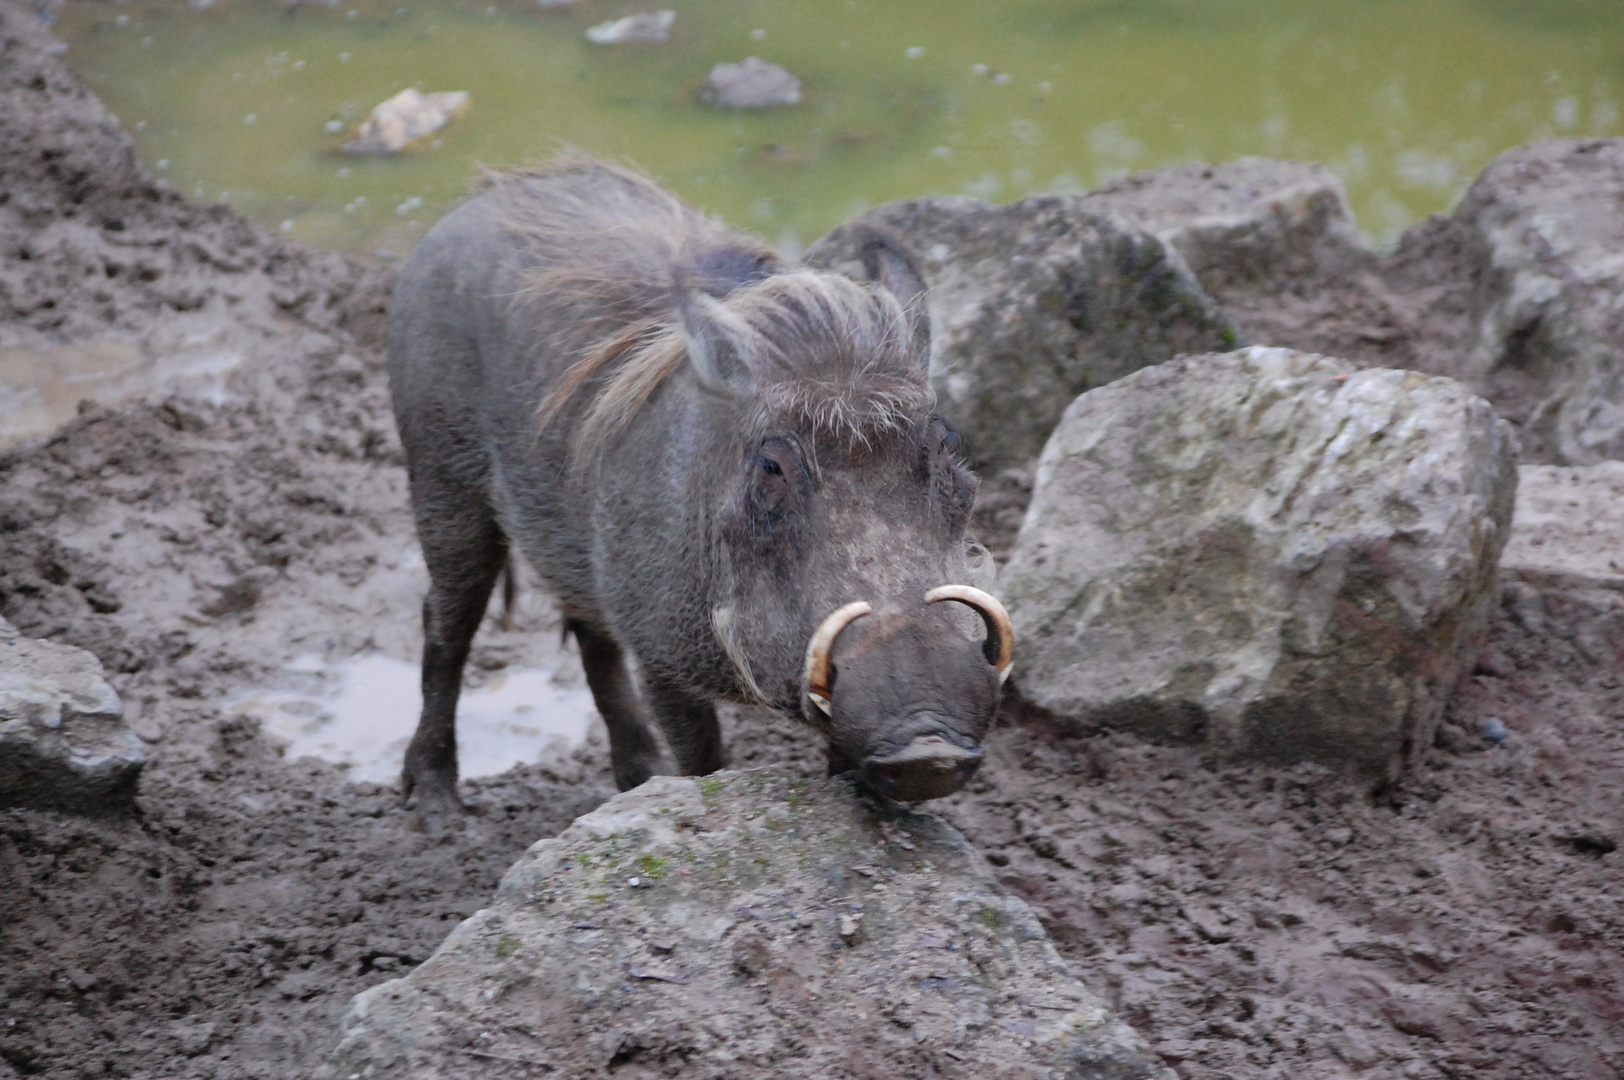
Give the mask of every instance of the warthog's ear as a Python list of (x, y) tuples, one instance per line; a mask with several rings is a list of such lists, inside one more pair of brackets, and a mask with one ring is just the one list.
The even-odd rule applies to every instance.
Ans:
[(862, 223), (854, 227), (859, 256), (867, 276), (893, 294), (902, 306), (909, 319), (913, 349), (928, 367), (931, 342), (930, 317), (926, 298), (927, 287), (914, 259), (901, 240), (891, 231), (869, 223)]
[(737, 317), (722, 304), (702, 290), (679, 286), (679, 310), (689, 359), (704, 386), (711, 391), (733, 396), (742, 388), (748, 374), (744, 358), (739, 355), (738, 337), (729, 331)]

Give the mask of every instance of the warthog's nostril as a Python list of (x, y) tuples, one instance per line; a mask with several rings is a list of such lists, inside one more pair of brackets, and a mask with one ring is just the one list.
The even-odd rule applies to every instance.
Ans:
[(878, 794), (899, 802), (920, 802), (950, 795), (963, 787), (979, 768), (984, 758), (984, 748), (966, 749), (956, 745), (938, 735), (916, 737), (903, 749), (894, 753), (870, 757), (862, 764), (861, 774), (865, 783)]

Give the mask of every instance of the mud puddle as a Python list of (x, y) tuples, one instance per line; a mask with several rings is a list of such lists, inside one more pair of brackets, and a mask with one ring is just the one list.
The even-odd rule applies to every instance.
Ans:
[[(277, 687), (249, 691), (226, 703), (227, 714), (258, 719), (266, 736), (280, 743), (288, 758), (311, 757), (346, 766), (353, 781), (389, 783), (396, 779), (421, 706), (418, 665), (370, 651), (333, 663), (314, 653), (297, 657), (283, 668)], [(578, 666), (575, 670), (508, 668), (493, 674), (483, 685), (464, 691), (458, 707), (458, 772), (465, 777), (490, 776), (565, 753), (581, 744), (597, 712)]]

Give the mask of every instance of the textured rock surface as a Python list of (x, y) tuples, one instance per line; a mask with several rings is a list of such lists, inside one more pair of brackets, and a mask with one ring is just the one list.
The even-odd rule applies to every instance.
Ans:
[(1073, 196), (1042, 196), (999, 207), (963, 196), (886, 203), (825, 236), (808, 251), (807, 262), (864, 277), (856, 256), (853, 223), (874, 223), (895, 231), (912, 250), (927, 281), (935, 342), (933, 374), (943, 408), (967, 434), (976, 464), (989, 471), (1024, 464), (1037, 454), (1065, 407), (1077, 394), (1180, 354), (1232, 347), (1236, 332), (1172, 247), (1119, 216), (1089, 210)]
[(1502, 154), (1478, 178), (1454, 215), (1474, 263), (1477, 377), (1486, 379), (1502, 367), (1524, 372), (1543, 398), (1527, 425), (1555, 463), (1588, 464), (1607, 459), (1624, 459), (1624, 211), (1624, 139), (1600, 140), (1546, 140)]
[(354, 999), (326, 1074), (336, 1077), (508, 1076), (536, 1066), (551, 1076), (597, 1076), (607, 1068), (642, 1076), (820, 1078), (891, 1076), (1125, 1078), (1171, 1076), (1145, 1044), (1068, 974), (1030, 909), (998, 886), (980, 855), (935, 815), (876, 811), (840, 779), (811, 781), (766, 768), (705, 778), (657, 778), (580, 818), (557, 838), (538, 842), (505, 876), (492, 906), (462, 923), (435, 955), (407, 977), (379, 985)]
[(1151, 737), (1206, 741), (1222, 752), (1285, 762), (1308, 759), (1382, 777), (1430, 746), (1441, 708), (1494, 609), (1497, 564), (1509, 527), (1517, 478), (1513, 438), (1484, 402), (1454, 381), (1380, 368), (1357, 371), (1343, 361), (1259, 346), (1230, 354), (1183, 358), (1081, 397), (1070, 407), (1041, 459), (1033, 498), (1002, 587), (1023, 647), (1015, 678), (1024, 697), (1061, 716), (1134, 729)]
[(1217, 165), (1198, 164), (1134, 175), (1081, 198), (1084, 208), (1121, 213), (1176, 248), (1206, 289), (1219, 289), (1274, 284), (1297, 275), (1335, 274), (1374, 259), (1362, 246), (1355, 220), (1340, 179), (1324, 165), (1247, 157)]
[(1520, 470), (1517, 511), (1502, 561), (1505, 608), (1524, 630), (1557, 643), (1566, 643), (1584, 660), (1615, 672), (1624, 671), (1624, 462), (1610, 461), (1591, 466), (1524, 465)]
[(1502, 559), (1504, 568), (1567, 575), (1608, 583), (1624, 594), (1624, 462), (1606, 462), (1591, 466), (1572, 467), (1533, 465), (1521, 466), (1515, 518)]
[(0, 805), (83, 812), (107, 812), (129, 807), (145, 757), (140, 739), (124, 723), (120, 699), (104, 678), (101, 661), (83, 649), (22, 637), (10, 623), (0, 618)]

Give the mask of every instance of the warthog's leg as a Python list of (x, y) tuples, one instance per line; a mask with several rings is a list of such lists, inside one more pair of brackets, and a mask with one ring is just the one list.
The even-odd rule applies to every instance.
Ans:
[(580, 645), (584, 670), (598, 710), (608, 728), (612, 766), (617, 786), (622, 791), (638, 786), (649, 778), (659, 758), (659, 746), (639, 706), (634, 685), (626, 668), (621, 648), (612, 638), (575, 619), (566, 619), (566, 630), (574, 635)]
[(406, 753), (402, 779), (403, 800), (412, 800), (425, 818), (462, 809), (456, 790), (458, 778), (455, 717), (465, 662), (498, 576), (507, 560), (508, 545), (498, 525), (486, 514), (471, 514), (465, 505), (428, 523), (421, 504), (419, 533), (431, 583), (423, 608), (425, 638), (422, 669), (423, 708), (419, 724)]
[(711, 702), (695, 698), (676, 690), (663, 687), (648, 687), (652, 710), (683, 775), (705, 775), (726, 767), (727, 759), (714, 706)]

